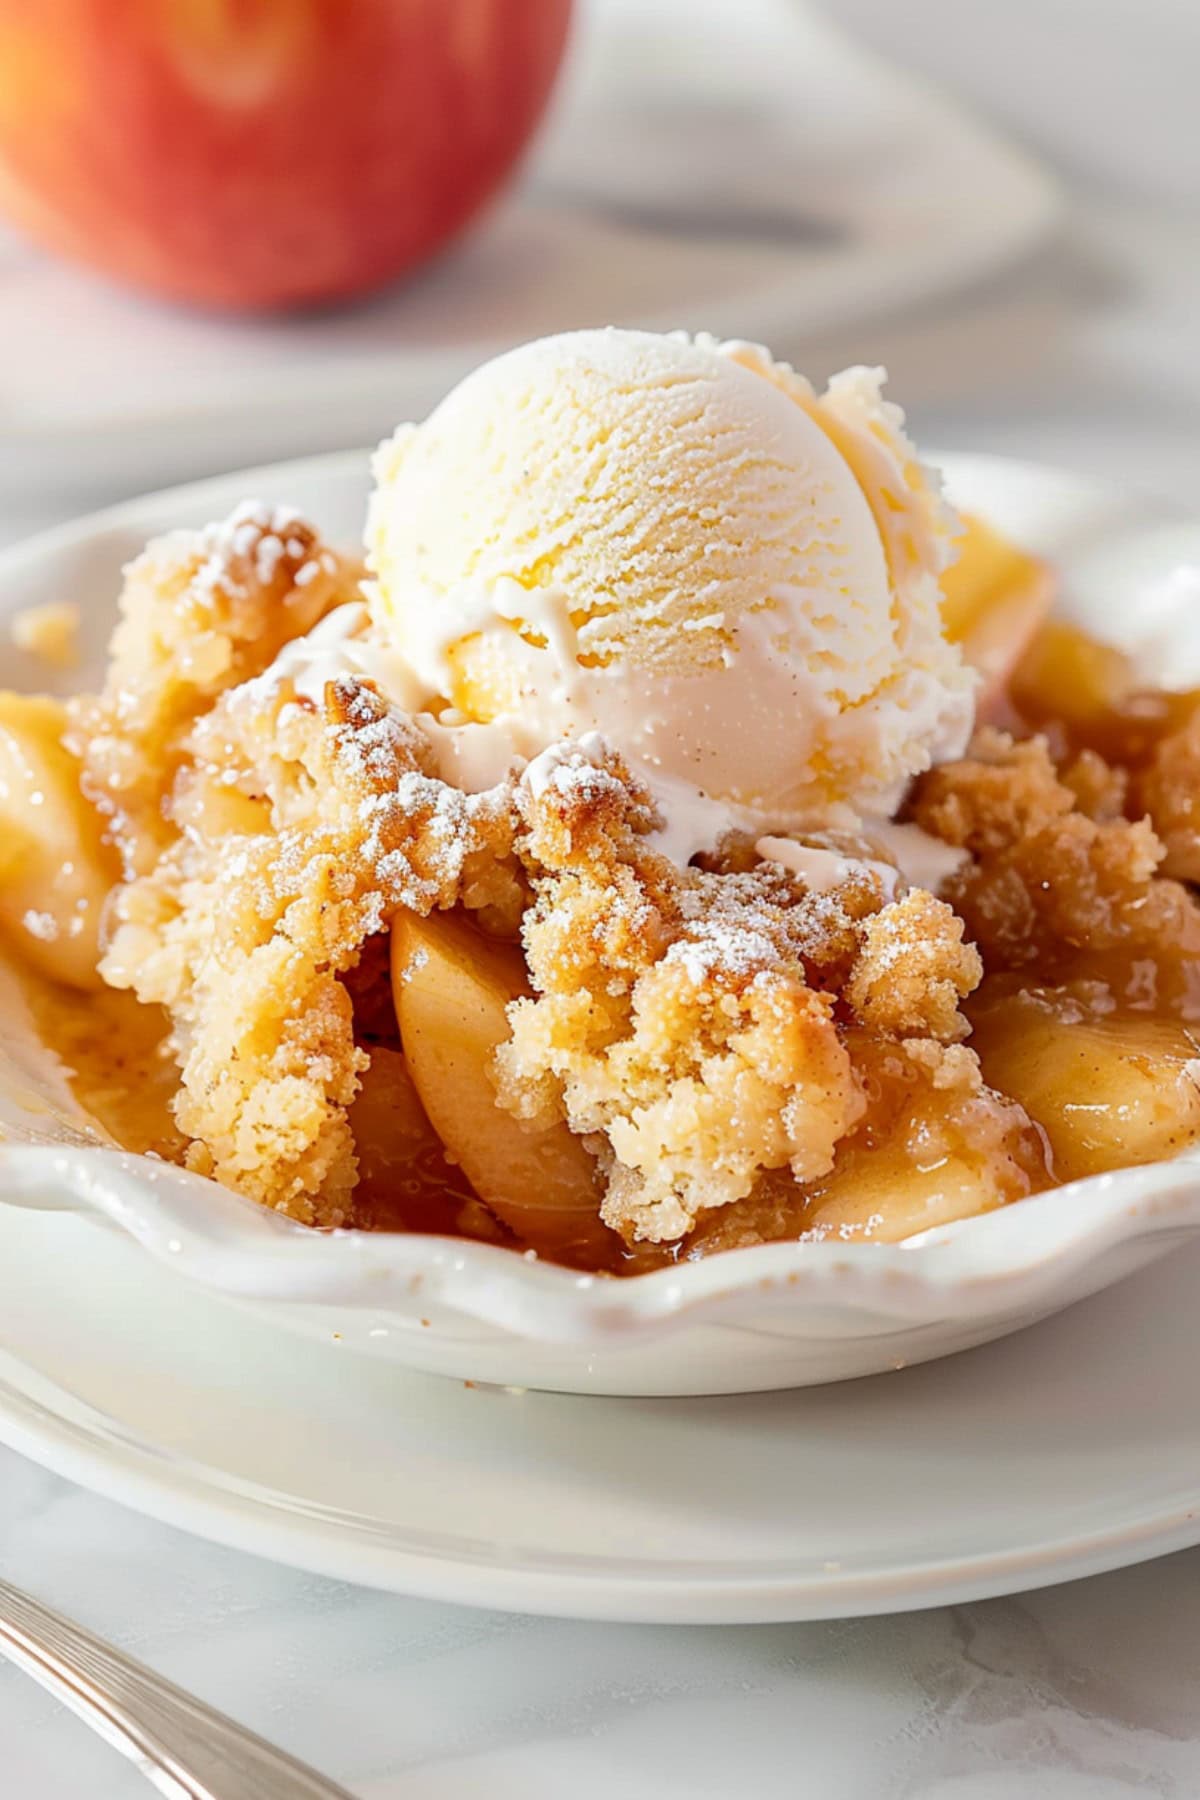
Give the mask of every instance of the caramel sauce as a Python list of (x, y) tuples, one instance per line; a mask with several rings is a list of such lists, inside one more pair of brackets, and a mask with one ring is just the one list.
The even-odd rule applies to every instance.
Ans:
[(130, 993), (109, 989), (81, 993), (22, 968), (19, 982), (40, 1038), (60, 1059), (77, 1102), (102, 1130), (123, 1147), (139, 1153), (152, 1153), (174, 1162), (181, 1161), (186, 1142), (174, 1123), (169, 1103), (178, 1086), (178, 1070), (165, 1045), (167, 1020), (161, 1008), (141, 1004)]
[[(102, 1132), (127, 1149), (182, 1163), (187, 1141), (174, 1122), (170, 1104), (179, 1086), (178, 1068), (166, 1044), (167, 1022), (163, 1009), (138, 1002), (130, 993), (106, 988), (87, 992), (71, 989), (11, 964), (41, 1041), (58, 1057), (76, 1101)], [(353, 1223), (362, 1229), (475, 1236), (510, 1241), (486, 1213), (462, 1171), (450, 1161), (424, 1115), (397, 1048), (371, 1044), (372, 1063), (350, 1112), (361, 1163)]]
[(474, 1226), (469, 1235), (493, 1235), (488, 1216), (461, 1168), (451, 1162), (423, 1110), (399, 1049), (375, 1044), (370, 1048), (371, 1064), (361, 1077), (361, 1088), (349, 1111), (359, 1160), (359, 1179), (354, 1198), (354, 1224), (362, 1229), (462, 1235), (466, 1226)]

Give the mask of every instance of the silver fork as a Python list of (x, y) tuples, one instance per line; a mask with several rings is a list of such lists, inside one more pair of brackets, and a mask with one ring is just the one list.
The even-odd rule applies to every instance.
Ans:
[(0, 1655), (24, 1670), (134, 1764), (147, 1780), (170, 1800), (353, 1800), (343, 1789), (4, 1581), (0, 1581)]

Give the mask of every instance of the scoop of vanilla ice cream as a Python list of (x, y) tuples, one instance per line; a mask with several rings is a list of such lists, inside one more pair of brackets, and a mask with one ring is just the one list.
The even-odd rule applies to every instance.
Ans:
[(611, 329), (551, 336), (497, 358), (467, 377), (420, 426), (405, 426), (379, 450), (368, 532), (375, 618), (435, 709), (452, 719), (507, 723), (515, 749), (529, 757), (560, 739), (597, 731), (654, 781), (686, 785), (767, 827), (791, 828), (891, 809), (908, 779), (939, 756), (958, 754), (971, 727), (973, 679), (941, 632), (938, 575), (949, 554), (952, 520), (905, 439), (900, 412), (880, 401), (879, 372), (848, 371), (820, 399), (803, 379), (755, 346)]

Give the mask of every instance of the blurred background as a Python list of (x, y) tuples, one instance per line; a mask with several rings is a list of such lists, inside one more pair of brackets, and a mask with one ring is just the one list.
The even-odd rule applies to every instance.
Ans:
[(1191, 0), (690, 0), (237, 0), (0, 0), (0, 539), (135, 491), (242, 464), (365, 444), (427, 407), (467, 368), (502, 345), (572, 324), (641, 323), (762, 339), (817, 378), (850, 361), (885, 362), (921, 443), (1037, 457), (1190, 501), (1200, 472), (1200, 138), (1194, 98), (1200, 11)]

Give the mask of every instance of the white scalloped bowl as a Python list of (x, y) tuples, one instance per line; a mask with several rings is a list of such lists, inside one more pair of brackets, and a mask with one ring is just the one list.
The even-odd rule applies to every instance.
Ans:
[[(5, 976), (0, 990), (0, 1202), (84, 1211), (137, 1240), (163, 1279), (184, 1277), (289, 1329), (416, 1368), (479, 1381), (601, 1394), (674, 1395), (757, 1391), (846, 1379), (948, 1354), (1011, 1332), (1133, 1273), (1200, 1229), (1200, 1154), (1086, 1180), (895, 1245), (778, 1244), (737, 1251), (623, 1281), (583, 1276), (485, 1244), (437, 1238), (311, 1232), (188, 1172), (99, 1145), (54, 1059), (37, 1040), (16, 984)], [(1181, 562), (1200, 564), (1200, 525), (1189, 526), (1138, 499), (1036, 466), (985, 458), (943, 458), (952, 497), (1059, 562), (1065, 573), (1063, 607), (1102, 635), (1127, 644), (1165, 632), (1164, 612), (1129, 603)], [(111, 624), (120, 564), (154, 531), (206, 521), (249, 494), (298, 504), (338, 541), (359, 537), (366, 489), (366, 456), (344, 454), (241, 473), (139, 500), (26, 543), (0, 556), (0, 616), (67, 593), (84, 602), (92, 674)], [(0, 666), (0, 685), (44, 686), (44, 670), (12, 651)], [(1197, 656), (1197, 624), (1182, 616), (1170, 655)], [(1197, 614), (1196, 597), (1180, 590), (1181, 611)]]

